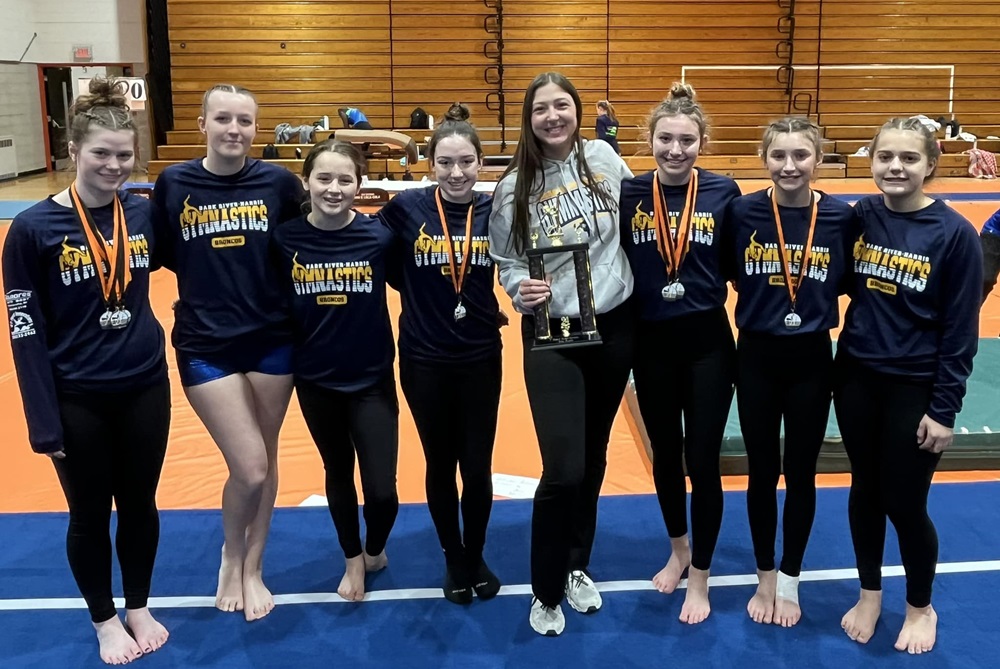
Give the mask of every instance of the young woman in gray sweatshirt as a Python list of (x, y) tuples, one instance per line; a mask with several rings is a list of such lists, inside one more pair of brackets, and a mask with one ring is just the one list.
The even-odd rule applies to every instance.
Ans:
[[(509, 169), (496, 188), (490, 228), (490, 250), (499, 268), (500, 280), (522, 317), (525, 382), (543, 463), (542, 476), (534, 498), (531, 551), (533, 601), (528, 621), (536, 632), (552, 637), (561, 633), (566, 623), (560, 606), (564, 593), (572, 609), (591, 614), (602, 606), (601, 597), (587, 571), (596, 528), (597, 503), (606, 468), (606, 456), (611, 427), (631, 369), (633, 348), (632, 273), (619, 241), (618, 208), (621, 181), (633, 175), (607, 142), (582, 140), (579, 130), (582, 117), (581, 100), (574, 86), (560, 73), (543, 73), (526, 90), (522, 113), (521, 138)], [(535, 327), (533, 309), (547, 300), (551, 331), (557, 335), (568, 325), (571, 331), (580, 331), (581, 323), (572, 253), (545, 255), (545, 279), (529, 278), (527, 249), (574, 244), (588, 244), (593, 287), (593, 303), (601, 344), (583, 347), (532, 349)]]

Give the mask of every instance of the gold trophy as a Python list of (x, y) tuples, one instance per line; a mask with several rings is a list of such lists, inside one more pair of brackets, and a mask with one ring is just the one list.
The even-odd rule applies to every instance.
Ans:
[(580, 314), (579, 329), (574, 330), (575, 319), (561, 317), (556, 324), (556, 332), (552, 331), (554, 322), (550, 317), (548, 300), (533, 308), (535, 337), (532, 349), (555, 349), (600, 344), (602, 340), (597, 330), (595, 306), (588, 243), (581, 241), (582, 231), (577, 227), (578, 243), (564, 245), (560, 234), (551, 238), (551, 247), (538, 248), (539, 233), (534, 229), (529, 236), (533, 247), (526, 250), (530, 278), (543, 281), (545, 277), (545, 256), (559, 253), (572, 253), (576, 279), (576, 287)]

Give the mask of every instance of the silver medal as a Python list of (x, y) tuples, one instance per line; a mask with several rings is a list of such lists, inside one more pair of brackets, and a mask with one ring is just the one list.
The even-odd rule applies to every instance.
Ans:
[(106, 311), (100, 316), (99, 321), (100, 327), (103, 329), (109, 329), (113, 326), (111, 325), (112, 319), (112, 313), (109, 309), (108, 311)]
[(465, 318), (467, 312), (465, 307), (459, 302), (454, 311), (454, 318), (456, 322), (460, 321), (461, 319)]
[(113, 311), (110, 318), (110, 327), (113, 329), (123, 329), (128, 325), (131, 319), (131, 315), (129, 311), (124, 309)]
[(800, 327), (802, 323), (801, 318), (796, 312), (791, 312), (785, 316), (784, 320), (784, 324), (786, 328), (791, 329), (796, 329)]
[(685, 291), (683, 285), (679, 282), (674, 282), (664, 287), (661, 292), (662, 298), (666, 301), (671, 302), (683, 298)]

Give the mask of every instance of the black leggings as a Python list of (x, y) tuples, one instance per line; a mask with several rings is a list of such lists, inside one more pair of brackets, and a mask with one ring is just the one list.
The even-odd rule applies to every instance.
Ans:
[(154, 385), (137, 391), (109, 393), (60, 393), (58, 400), (64, 435), (64, 459), (52, 459), (69, 508), (69, 526), (67, 534), (67, 553), (71, 570), (95, 624), (107, 621), (116, 615), (112, 592), (112, 559), (109, 529), (113, 499), (118, 518), (115, 545), (120, 565), (126, 609), (144, 608), (147, 604), (159, 535), (159, 520), (155, 497), (166, 449), (170, 422), (170, 392), (168, 380), (164, 380)]
[(389, 374), (371, 387), (353, 392), (341, 392), (303, 381), (296, 381), (296, 391), (306, 424), (323, 460), (325, 472), (325, 486), (330, 511), (344, 555), (349, 559), (362, 555), (361, 529), (358, 514), (358, 500), (354, 479), (355, 451), (359, 465), (364, 501), (363, 513), (367, 530), (364, 551), (373, 556), (382, 553), (395, 520), (399, 506), (396, 485), (398, 446), (398, 405), (393, 374)]
[[(460, 364), (427, 362), (405, 357), (400, 358), (400, 382), (420, 436), (426, 463), (426, 491), (428, 506), (442, 548), (449, 563), (464, 557), (476, 564), (482, 555), (493, 501), (492, 460), (501, 387), (502, 366), (500, 355), (487, 360)], [(461, 512), (464, 535), (459, 526), (459, 498), (456, 480), (456, 468), (460, 471), (462, 480)]]
[(631, 303), (627, 302), (608, 313), (597, 315), (597, 326), (603, 340), (600, 345), (565, 349), (531, 350), (533, 319), (525, 316), (521, 322), (524, 341), (524, 369), (526, 388), (542, 459), (542, 475), (534, 496), (531, 542), (531, 574), (533, 595), (546, 606), (555, 606), (562, 601), (568, 572), (588, 568), (596, 529), (598, 500), (606, 469), (608, 443), (613, 422), (623, 395), (633, 357), (633, 319)]
[[(787, 494), (783, 511), (783, 554), (780, 571), (790, 576), (798, 576), (814, 518), (816, 501), (816, 465), (829, 417), (832, 391), (832, 348), (829, 331), (780, 336), (741, 333), (738, 344), (737, 402), (749, 469), (747, 504), (757, 570), (766, 571), (775, 570), (774, 552), (777, 527), (776, 487), (783, 470)], [(782, 458), (780, 432), (782, 418), (784, 422), (784, 453)]]
[(878, 373), (840, 351), (836, 360), (834, 403), (844, 445), (851, 462), (852, 481), (849, 500), (849, 517), (861, 587), (866, 590), (880, 590), (887, 516), (896, 530), (906, 579), (906, 600), (912, 606), (920, 608), (930, 605), (938, 553), (937, 533), (927, 511), (927, 499), (931, 483), (940, 455), (919, 448), (916, 439), (918, 425), (928, 409), (933, 389), (933, 381)]
[(676, 539), (687, 534), (687, 493), (684, 464), (691, 481), (692, 566), (703, 571), (710, 568), (722, 521), (723, 499), (720, 466), (720, 451), (732, 398), (735, 372), (735, 344), (726, 311), (721, 308), (659, 322), (640, 322), (637, 331), (634, 376), (636, 396), (653, 454), (653, 477), (659, 503), (669, 536)]

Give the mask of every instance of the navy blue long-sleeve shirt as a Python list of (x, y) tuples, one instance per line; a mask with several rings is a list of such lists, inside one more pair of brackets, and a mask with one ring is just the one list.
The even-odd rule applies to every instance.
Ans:
[[(742, 332), (753, 332), (780, 336), (825, 331), (837, 326), (839, 319), (838, 296), (847, 290), (846, 281), (850, 271), (852, 247), (857, 228), (856, 215), (850, 204), (821, 193), (817, 206), (817, 220), (810, 252), (810, 264), (801, 286), (797, 289), (795, 313), (802, 319), (798, 329), (788, 329), (783, 321), (792, 308), (785, 279), (771, 199), (765, 189), (733, 200), (727, 217), (728, 227), (724, 265), (727, 278), (735, 280), (738, 292), (735, 313), (737, 328)], [(791, 276), (795, 279), (799, 277), (802, 256), (808, 233), (812, 210), (811, 205), (804, 207), (778, 207), (788, 256)]]
[[(131, 281), (124, 295), (124, 306), (132, 313), (128, 327), (116, 330), (103, 330), (98, 322), (106, 310), (95, 263), (87, 247), (85, 234), (74, 209), (60, 205), (50, 197), (18, 215), (9, 228), (2, 256), (2, 270), (14, 362), (28, 425), (29, 441), (34, 452), (53, 453), (63, 449), (63, 433), (57, 397), (58, 392), (117, 392), (148, 387), (166, 378), (164, 333), (151, 310), (148, 297), (151, 259), (156, 252), (147, 199), (121, 192), (131, 252)], [(114, 222), (113, 205), (91, 209), (93, 219), (110, 246)]]
[(967, 220), (940, 200), (916, 212), (898, 213), (887, 209), (881, 196), (869, 196), (855, 205), (861, 217), (861, 232), (853, 247), (854, 279), (850, 293), (852, 298), (838, 346), (863, 364), (879, 372), (934, 380), (933, 393), (927, 416), (947, 427), (953, 427), (956, 414), (960, 411), (974, 357), (978, 349), (979, 304), (982, 286), (982, 257), (977, 232)]
[(293, 371), (295, 378), (335, 390), (351, 392), (370, 387), (392, 371), (395, 350), (386, 299), (386, 264), (395, 242), (391, 232), (377, 220), (357, 213), (352, 223), (338, 230), (322, 230), (311, 225), (303, 215), (276, 228), (272, 236), (272, 255), (279, 277), (279, 285), (290, 305), (293, 327)]
[(158, 178), (154, 190), (154, 222), (163, 254), (163, 265), (176, 272), (180, 299), (176, 309), (172, 343), (180, 351), (197, 354), (219, 352), (233, 338), (252, 333), (277, 338), (287, 336), (287, 315), (268, 256), (269, 232), (283, 222), (301, 215), (302, 182), (285, 168), (249, 158), (240, 173), (224, 176), (216, 175), (204, 169), (201, 158), (168, 167)]
[(990, 234), (1000, 236), (1000, 210), (998, 210), (985, 222), (981, 230), (981, 234)]
[(612, 146), (616, 153), (621, 154), (620, 147), (617, 140), (617, 136), (619, 128), (618, 122), (613, 120), (607, 115), (599, 115), (596, 120), (595, 129), (597, 139), (605, 141)]
[[(653, 172), (622, 181), (620, 204), (620, 225), (622, 246), (630, 262), (635, 279), (635, 295), (638, 300), (641, 320), (661, 321), (692, 313), (701, 312), (721, 307), (726, 303), (727, 287), (720, 265), (723, 230), (728, 224), (726, 213), (729, 203), (741, 194), (735, 180), (697, 168), (699, 177), (698, 191), (694, 205), (689, 233), (691, 243), (678, 277), (685, 289), (684, 298), (671, 302), (663, 301), (661, 291), (668, 281), (665, 263), (657, 247), (657, 232), (653, 217)], [(671, 230), (676, 230), (684, 206), (688, 185), (662, 187)]]
[[(436, 186), (399, 192), (379, 213), (379, 217), (396, 236), (400, 247), (402, 312), (399, 323), (399, 355), (424, 361), (463, 363), (494, 357), (500, 353), (501, 341), (497, 323), (499, 305), (493, 289), (496, 284), (494, 263), (489, 253), (488, 227), (493, 198), (484, 194), (475, 194), (470, 255), (462, 291), (462, 304), (466, 311), (466, 317), (456, 322), (454, 314), (458, 299), (451, 278), (446, 243), (435, 199)], [(457, 269), (461, 266), (469, 204), (443, 201)]]

